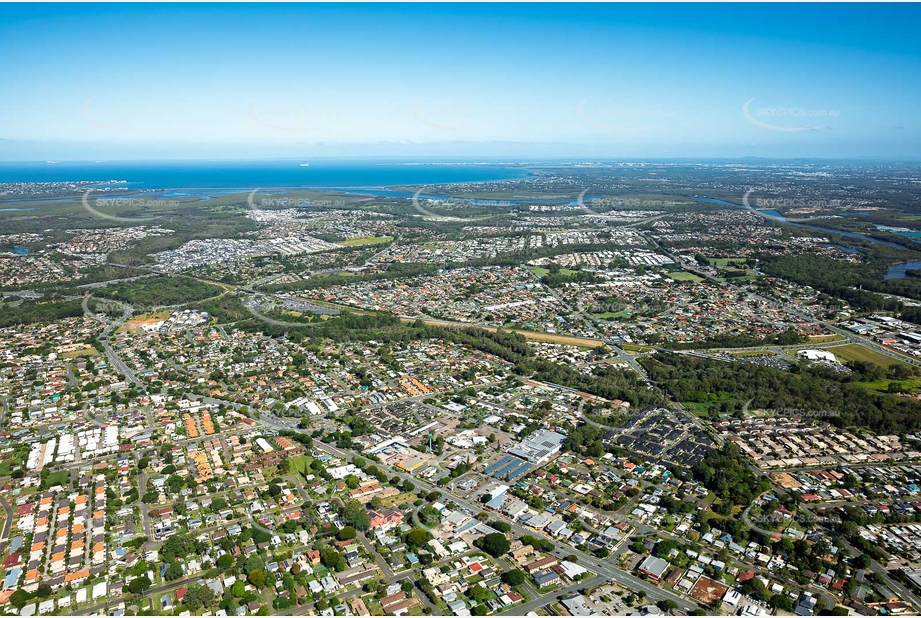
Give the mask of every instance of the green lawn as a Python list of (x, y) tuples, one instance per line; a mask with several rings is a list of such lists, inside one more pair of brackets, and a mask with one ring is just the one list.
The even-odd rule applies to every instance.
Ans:
[(872, 390), (882, 392), (886, 392), (889, 386), (889, 384), (894, 382), (900, 384), (911, 392), (915, 392), (921, 389), (921, 380), (913, 379), (906, 379), (902, 380), (894, 379), (884, 379), (870, 382), (856, 382), (853, 384)]
[(57, 485), (65, 486), (68, 482), (70, 477), (69, 471), (65, 470), (60, 470), (50, 474), (43, 482), (43, 487), (53, 487)]
[(682, 404), (690, 411), (696, 415), (706, 417), (710, 408), (712, 408), (715, 402), (686, 402)]
[(697, 282), (703, 281), (703, 279), (697, 275), (689, 272), (671, 272), (666, 274), (668, 277), (676, 281), (680, 281)]
[(361, 237), (348, 239), (338, 243), (347, 246), (360, 246), (382, 244), (387, 243), (392, 241), (394, 237), (388, 236), (379, 237), (371, 236)]
[(306, 456), (290, 457), (288, 458), (289, 472), (301, 474), (306, 471), (313, 462), (313, 457), (304, 455)]
[(592, 314), (596, 317), (600, 319), (604, 319), (608, 320), (629, 317), (632, 313), (628, 310), (624, 310), (619, 312), (608, 312)]
[[(536, 275), (539, 277), (542, 277), (550, 272), (547, 268), (533, 266), (529, 266), (528, 269), (532, 271)], [(569, 276), (577, 274), (578, 271), (573, 270), (564, 268), (561, 268), (559, 271), (560, 275)]]
[(870, 349), (860, 344), (852, 344), (854, 343), (840, 346), (835, 346), (828, 349), (828, 351), (832, 352), (840, 362), (853, 361), (863, 361), (873, 363), (885, 368), (898, 364), (902, 364), (908, 366), (908, 364), (893, 358), (887, 356)]

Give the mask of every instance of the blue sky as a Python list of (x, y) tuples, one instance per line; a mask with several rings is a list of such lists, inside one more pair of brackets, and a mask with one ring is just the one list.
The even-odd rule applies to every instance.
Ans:
[(126, 158), (130, 159), (350, 155), (501, 157), (830, 157), (921, 158), (921, 134), (917, 114), (921, 83), (921, 42), (916, 32), (921, 10), (917, 5), (798, 4), (690, 5), (420, 4), (195, 5), (6, 5), (0, 5), (0, 57), (5, 58), (0, 96), (0, 160)]

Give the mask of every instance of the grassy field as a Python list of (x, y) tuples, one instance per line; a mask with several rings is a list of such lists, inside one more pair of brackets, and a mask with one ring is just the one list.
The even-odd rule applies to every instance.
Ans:
[(292, 473), (302, 474), (307, 470), (308, 470), (313, 461), (313, 457), (304, 455), (306, 456), (290, 457), (288, 458), (289, 472)]
[(651, 352), (654, 348), (646, 346), (641, 346), (629, 344), (623, 344), (619, 347), (627, 352), (640, 353)]
[(741, 357), (749, 357), (772, 356), (776, 356), (775, 352), (767, 351), (742, 351), (730, 353), (734, 356)]
[(347, 311), (359, 315), (370, 315), (372, 312), (354, 308), (349, 306), (325, 301), (314, 299), (309, 299), (308, 302), (316, 305), (340, 310), (341, 311)]
[(387, 497), (382, 499), (383, 506), (390, 507), (406, 502), (411, 502), (416, 499), (416, 494), (410, 493), (402, 492), (399, 494)]
[(714, 402), (686, 402), (682, 404), (691, 412), (696, 415), (701, 416), (707, 416), (707, 413), (712, 406), (713, 408)]
[(812, 343), (826, 343), (839, 341), (844, 340), (843, 336), (836, 334), (832, 334), (828, 335), (812, 335), (808, 336), (809, 342)]
[(347, 246), (360, 246), (382, 244), (393, 241), (393, 237), (387, 236), (379, 237), (369, 236), (367, 237), (361, 237), (348, 239), (338, 243)]
[(61, 354), (61, 358), (70, 359), (82, 356), (94, 356), (99, 354), (99, 351), (95, 347), (91, 346), (84, 346), (83, 348), (64, 353)]
[(43, 487), (53, 487), (57, 485), (63, 486), (68, 483), (70, 476), (70, 472), (67, 470), (62, 470), (51, 473), (43, 482)]
[(592, 314), (596, 317), (600, 319), (606, 319), (606, 320), (623, 318), (625, 317), (629, 317), (632, 313), (628, 310), (617, 312), (608, 312)]
[[(517, 333), (530, 340), (574, 346), (584, 348), (595, 348), (605, 344), (602, 340), (581, 338), (571, 336), (517, 329), (507, 328), (502, 328), (504, 330)], [(483, 328), (493, 333), (499, 329), (492, 327), (483, 327), (471, 324), (453, 323), (448, 323), (438, 320), (422, 320), (423, 323), (435, 326), (466, 328)], [(416, 322), (416, 318), (401, 318), (401, 322), (408, 323)]]
[[(532, 272), (539, 277), (542, 277), (550, 272), (547, 268), (533, 266), (529, 266), (528, 269)], [(566, 276), (570, 276), (575, 274), (579, 271), (563, 268), (559, 269), (559, 273)]]
[(563, 335), (558, 335), (550, 333), (543, 333), (531, 331), (514, 329), (513, 331), (531, 340), (575, 346), (585, 348), (594, 348), (604, 344), (601, 340), (586, 339)]
[(697, 275), (687, 272), (671, 272), (666, 274), (668, 277), (676, 281), (680, 281), (697, 282), (703, 281), (703, 279)]
[(707, 259), (711, 266), (720, 267), (726, 267), (730, 262), (737, 261), (741, 261), (746, 258), (708, 258)]
[(869, 382), (856, 382), (854, 384), (870, 390), (881, 392), (887, 392), (890, 383), (894, 382), (902, 385), (907, 390), (911, 392), (917, 392), (921, 387), (921, 380), (913, 379), (895, 380), (885, 379)]
[(898, 364), (902, 364), (908, 366), (908, 364), (884, 355), (859, 344), (848, 344), (840, 346), (835, 346), (829, 349), (836, 357), (840, 361), (864, 361), (873, 363), (885, 368)]

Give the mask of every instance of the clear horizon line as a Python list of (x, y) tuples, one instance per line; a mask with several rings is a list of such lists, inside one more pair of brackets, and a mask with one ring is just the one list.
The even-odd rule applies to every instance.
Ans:
[(226, 157), (179, 158), (175, 157), (153, 158), (120, 158), (86, 159), (55, 158), (43, 159), (0, 159), (0, 164), (36, 164), (47, 165), (81, 163), (96, 164), (122, 163), (213, 162), (303, 161), (308, 162), (351, 160), (357, 161), (390, 160), (409, 162), (433, 162), (477, 164), (482, 162), (499, 163), (510, 165), (546, 163), (586, 164), (636, 162), (690, 161), (748, 161), (755, 160), (781, 162), (788, 161), (859, 162), (867, 161), (899, 163), (906, 162), (921, 162), (921, 155), (915, 156), (892, 157), (867, 155), (863, 156), (834, 157), (812, 156), (764, 156), (760, 155), (692, 156), (588, 156), (584, 158), (571, 156), (513, 157), (506, 155), (438, 155), (360, 154), (345, 155), (301, 156)]

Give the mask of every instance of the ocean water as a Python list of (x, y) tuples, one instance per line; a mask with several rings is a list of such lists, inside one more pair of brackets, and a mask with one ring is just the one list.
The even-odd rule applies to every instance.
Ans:
[(444, 164), (425, 162), (304, 160), (120, 162), (0, 162), (0, 183), (9, 182), (126, 181), (128, 188), (143, 190), (162, 189), (186, 190), (225, 189), (253, 190), (257, 188), (370, 188), (400, 185), (421, 185), (504, 180), (524, 177), (529, 173), (526, 168), (496, 164)]

